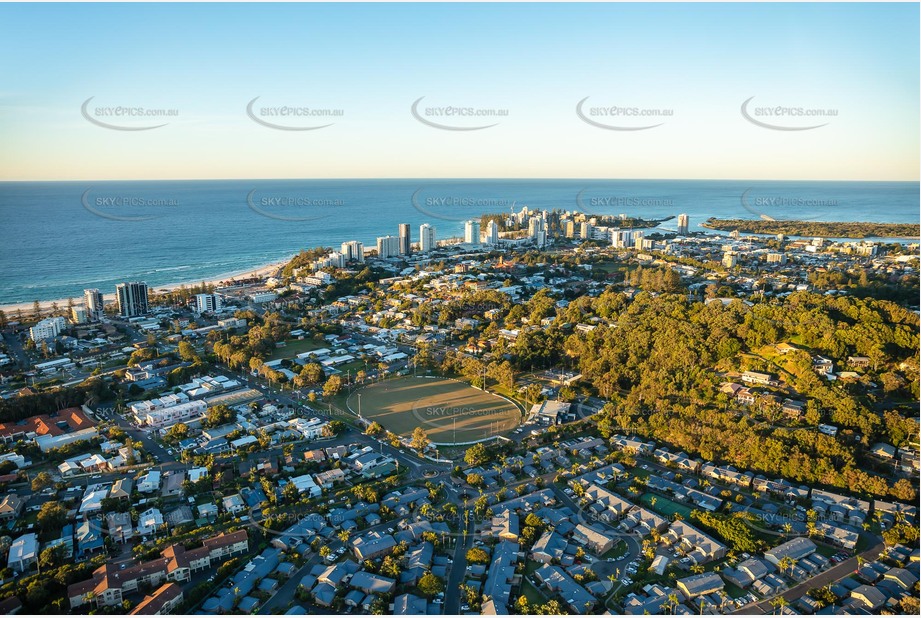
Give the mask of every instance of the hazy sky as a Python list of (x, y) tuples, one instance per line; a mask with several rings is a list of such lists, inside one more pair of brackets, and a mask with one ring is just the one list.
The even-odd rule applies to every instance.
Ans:
[[(0, 5), (0, 180), (223, 178), (532, 177), (918, 180), (919, 168), (919, 10), (918, 4), (744, 4), (268, 5)], [(119, 106), (178, 110), (178, 116), (157, 118), (105, 115)], [(335, 117), (268, 116), (263, 109), (281, 107), (340, 110)], [(508, 112), (498, 117), (435, 116), (430, 109), (450, 106)], [(247, 104), (255, 98), (253, 117), (287, 127), (333, 125), (307, 132), (265, 127), (247, 115)], [(442, 130), (413, 117), (410, 106), (423, 96), (416, 113), (424, 120), (455, 128), (496, 124), (481, 130)], [(827, 111), (822, 117), (775, 111), (777, 107)], [(598, 111), (612, 106), (646, 110), (643, 116)], [(126, 128), (167, 124), (145, 131), (112, 130), (95, 122)], [(644, 130), (610, 130), (586, 121), (626, 129), (661, 124)]]

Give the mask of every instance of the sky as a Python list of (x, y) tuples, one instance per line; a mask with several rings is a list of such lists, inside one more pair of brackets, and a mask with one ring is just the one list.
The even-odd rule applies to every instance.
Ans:
[[(0, 5), (0, 180), (57, 180), (253, 178), (642, 178), (840, 180), (919, 180), (919, 4), (820, 4), (323, 4)], [(174, 111), (169, 117), (128, 116), (117, 108)], [(303, 110), (329, 110), (336, 116), (304, 116)], [(445, 107), (487, 115), (461, 115)]]

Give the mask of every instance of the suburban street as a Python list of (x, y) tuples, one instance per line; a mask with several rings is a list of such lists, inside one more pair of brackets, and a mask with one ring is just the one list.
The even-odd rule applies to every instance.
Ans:
[[(854, 556), (783, 592), (779, 595), (753, 603), (744, 606), (732, 614), (769, 614), (777, 610), (770, 601), (778, 596), (782, 596), (788, 602), (794, 601), (804, 595), (809, 589), (822, 587), (828, 585), (853, 573), (858, 567), (858, 556)], [(885, 544), (881, 543), (859, 554), (863, 558), (869, 561), (875, 559), (884, 548)]]

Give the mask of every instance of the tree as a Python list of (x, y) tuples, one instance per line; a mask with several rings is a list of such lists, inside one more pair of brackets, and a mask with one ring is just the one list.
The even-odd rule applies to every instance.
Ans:
[(39, 557), (39, 563), (42, 568), (51, 568), (59, 566), (63, 563), (65, 556), (64, 551), (65, 549), (63, 544), (59, 544), (54, 546), (45, 548), (41, 553)]
[(477, 466), (487, 463), (490, 459), (489, 452), (485, 445), (481, 443), (478, 443), (467, 449), (464, 456), (464, 460), (468, 465)]
[(40, 527), (46, 534), (54, 532), (59, 532), (67, 522), (67, 509), (57, 501), (51, 501), (43, 504), (37, 515), (37, 520)]
[(429, 571), (427, 571), (419, 580), (418, 585), (419, 591), (425, 596), (432, 597), (444, 591), (444, 582), (438, 577)]
[(430, 443), (430, 441), (425, 430), (420, 427), (416, 427), (412, 434), (410, 446), (418, 451), (422, 451), (426, 449)]
[(31, 485), (32, 492), (38, 492), (52, 485), (54, 480), (48, 472), (42, 471), (37, 474), (32, 480)]
[(477, 473), (468, 473), (465, 479), (466, 483), (474, 487), (479, 487), (483, 486), (484, 482), (483, 476)]
[(211, 408), (210, 407), (202, 424), (205, 428), (211, 428), (226, 424), (236, 420), (236, 413), (225, 405), (222, 404)]
[(181, 422), (174, 425), (164, 434), (163, 439), (165, 442), (172, 443), (176, 443), (188, 437), (189, 433), (189, 427), (184, 423)]
[(199, 359), (192, 344), (184, 340), (179, 342), (178, 347), (178, 352), (181, 359), (185, 361), (193, 362), (199, 360)]
[(793, 570), (792, 569), (796, 562), (789, 556), (784, 556), (779, 560), (777, 565), (781, 573), (785, 573), (789, 570)]
[(330, 555), (332, 551), (328, 545), (322, 545), (318, 553), (321, 558), (325, 558), (329, 556)]
[(473, 547), (466, 551), (466, 562), (474, 564), (489, 564), (490, 560), (489, 554), (484, 549), (477, 547)]
[(371, 436), (378, 436), (383, 430), (383, 428), (378, 422), (374, 421), (365, 429), (365, 434)]
[(312, 362), (304, 365), (300, 375), (304, 377), (307, 381), (309, 383), (313, 384), (318, 383), (324, 379), (325, 373), (321, 365), (317, 363)]
[(342, 384), (341, 381), (341, 377), (337, 375), (333, 375), (327, 380), (323, 388), (323, 393), (324, 397), (330, 397), (336, 395), (341, 389)]

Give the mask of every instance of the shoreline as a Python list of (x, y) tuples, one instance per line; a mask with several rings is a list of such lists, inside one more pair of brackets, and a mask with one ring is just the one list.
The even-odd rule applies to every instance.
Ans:
[[(204, 280), (205, 284), (218, 286), (219, 284), (254, 278), (266, 278), (274, 274), (290, 261), (296, 254), (284, 260), (265, 264), (254, 268), (226, 273)], [(152, 295), (175, 290), (184, 286), (189, 287), (202, 284), (202, 279), (197, 279), (159, 285), (149, 285), (149, 294)], [(0, 309), (6, 313), (8, 318), (12, 319), (14, 314), (21, 308), (25, 316), (30, 315), (34, 301), (13, 303), (0, 305)], [(52, 303), (57, 303), (60, 309), (66, 309), (68, 298), (39, 301), (39, 305), (43, 312), (51, 309)], [(102, 294), (104, 305), (115, 301), (115, 292)], [(82, 296), (74, 296), (74, 306), (84, 305)]]

